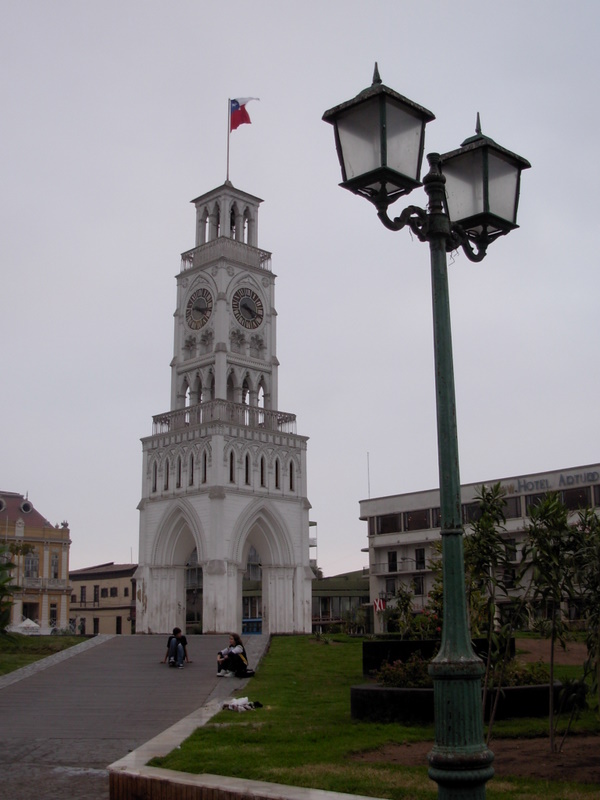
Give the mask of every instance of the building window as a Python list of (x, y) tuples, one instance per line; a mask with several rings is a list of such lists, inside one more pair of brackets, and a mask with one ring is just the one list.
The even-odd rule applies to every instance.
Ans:
[(388, 559), (388, 572), (398, 572), (397, 557), (397, 551), (389, 551), (387, 555)]
[(98, 635), (99, 633), (99, 618), (93, 618), (93, 631), (94, 635)]
[(79, 627), (79, 632), (82, 636), (86, 634), (86, 618), (81, 617), (83, 618), (80, 618)]
[(278, 489), (280, 488), (280, 464), (279, 459), (276, 459), (275, 464), (275, 488)]
[(71, 597), (71, 603), (74, 604), (77, 602), (76, 598), (76, 594), (72, 594)]
[(427, 529), (430, 527), (429, 514), (429, 509), (423, 509), (421, 510), (410, 511), (404, 513), (404, 531), (413, 531)]
[(101, 590), (101, 598), (107, 598), (108, 596), (108, 588), (106, 587), (102, 587)]
[(392, 597), (396, 595), (396, 580), (393, 578), (387, 578), (385, 584), (385, 590), (387, 595)]
[(110, 590), (110, 596), (111, 598), (118, 597), (118, 587), (111, 587)]
[(561, 494), (562, 496), (562, 501), (569, 510), (577, 510), (589, 507), (590, 505), (590, 491), (589, 487), (579, 487), (577, 488), (563, 490)]
[(59, 556), (57, 552), (53, 552), (51, 556), (50, 577), (53, 579), (59, 579)]
[(207, 456), (206, 452), (204, 452), (202, 458), (202, 483), (206, 483), (207, 481)]
[(99, 585), (94, 585), (93, 590), (93, 600), (94, 604), (99, 602), (100, 593), (100, 589)]
[(266, 466), (264, 457), (261, 457), (260, 464), (260, 483), (263, 488), (266, 484)]
[(376, 517), (377, 523), (377, 533), (380, 534), (395, 533), (401, 531), (401, 514), (389, 514)]
[(517, 495), (505, 498), (504, 505), (504, 514), (506, 519), (512, 519), (521, 517), (521, 497)]
[(36, 552), (34, 551), (25, 555), (25, 567), (24, 578), (37, 578), (39, 574), (39, 558)]
[(116, 634), (118, 635), (122, 634), (122, 617), (117, 615), (116, 620)]
[(420, 596), (424, 595), (424, 576), (420, 575), (416, 575), (418, 576), (414, 576), (412, 583), (413, 588), (413, 592), (415, 596)]
[(51, 602), (50, 607), (49, 626), (53, 628), (57, 626), (57, 604)]
[(129, 587), (124, 587), (124, 597), (129, 597)]
[(182, 484), (182, 462), (181, 457), (178, 457), (177, 466), (177, 473), (176, 488), (181, 488)]
[(596, 507), (600, 506), (600, 485), (596, 485), (592, 488), (594, 488), (594, 504)]
[(250, 485), (250, 458), (248, 454), (246, 454), (245, 459), (245, 483), (246, 485)]
[(425, 559), (425, 548), (415, 548), (415, 566), (417, 570), (424, 570), (426, 566)]
[(193, 454), (191, 454), (189, 460), (189, 465), (188, 474), (189, 480), (188, 482), (190, 486), (194, 486), (194, 458)]
[(295, 484), (294, 463), (290, 461), (289, 468), (289, 490), (293, 492), (295, 489)]
[(546, 497), (546, 493), (536, 493), (538, 494), (527, 495), (525, 499), (526, 509), (528, 513), (530, 507), (539, 505), (544, 499)]
[(478, 502), (472, 502), (474, 503), (463, 504), (462, 506), (463, 524), (470, 524), (478, 521), (481, 517), (482, 513), (481, 504)]
[(513, 563), (517, 561), (517, 552), (516, 541), (513, 537), (505, 540), (505, 556), (506, 560)]
[(152, 490), (151, 490), (153, 493), (157, 491), (157, 464), (155, 461), (153, 465), (152, 476)]
[(229, 458), (229, 479), (230, 483), (235, 483), (235, 473), (234, 456), (233, 451), (230, 451)]
[(441, 528), (441, 510), (440, 506), (435, 508), (431, 509), (432, 528)]
[(164, 474), (164, 482), (163, 486), (164, 490), (168, 490), (169, 486), (169, 471), (170, 467), (169, 463), (169, 459), (165, 459)]
[(85, 586), (81, 586), (80, 589), (80, 604), (85, 604), (86, 602), (86, 591), (87, 587)]

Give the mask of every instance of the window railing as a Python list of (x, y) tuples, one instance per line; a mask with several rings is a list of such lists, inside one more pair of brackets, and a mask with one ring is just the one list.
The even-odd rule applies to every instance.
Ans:
[(296, 415), (270, 409), (222, 400), (213, 400), (208, 402), (195, 405), (158, 415), (153, 417), (153, 435), (162, 434), (192, 426), (197, 426), (213, 422), (225, 422), (246, 427), (259, 428), (292, 434), (296, 434)]

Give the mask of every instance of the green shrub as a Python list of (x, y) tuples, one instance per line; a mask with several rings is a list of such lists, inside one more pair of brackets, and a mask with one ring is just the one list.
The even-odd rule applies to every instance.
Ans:
[(384, 663), (377, 674), (377, 682), (389, 687), (404, 688), (432, 688), (433, 684), (432, 680), (428, 673), (428, 661), (422, 658), (420, 652), (415, 652), (404, 662), (398, 660), (391, 663)]

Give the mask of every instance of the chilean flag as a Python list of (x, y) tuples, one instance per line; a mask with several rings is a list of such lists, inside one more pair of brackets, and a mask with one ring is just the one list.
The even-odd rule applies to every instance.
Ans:
[(230, 131), (237, 129), (242, 124), (250, 124), (251, 120), (246, 109), (246, 104), (252, 100), (257, 100), (260, 98), (248, 97), (244, 98), (230, 99)]

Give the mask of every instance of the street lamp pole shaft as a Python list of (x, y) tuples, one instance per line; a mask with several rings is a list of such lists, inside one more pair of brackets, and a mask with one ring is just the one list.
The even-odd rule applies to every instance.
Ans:
[(442, 545), (443, 585), (443, 625), (440, 651), (429, 667), (434, 684), (436, 740), (429, 757), (429, 775), (439, 786), (439, 798), (446, 800), (485, 800), (485, 783), (495, 774), (491, 765), (493, 755), (484, 744), (481, 690), (482, 663), (472, 649), (466, 603), (457, 426), (446, 249), (450, 233), (450, 220), (445, 209), (444, 178), (439, 168), (439, 154), (430, 154), (430, 171), (423, 181), (429, 200), (427, 239), (430, 246), (434, 336), (434, 348)]

